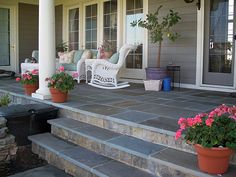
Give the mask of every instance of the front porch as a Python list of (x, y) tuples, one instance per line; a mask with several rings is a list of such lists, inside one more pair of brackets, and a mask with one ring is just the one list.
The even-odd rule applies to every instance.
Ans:
[[(21, 85), (15, 82), (15, 80), (1, 79), (0, 93), (10, 93), (14, 103), (28, 103), (41, 102), (53, 105), (60, 108), (60, 115), (61, 119), (50, 121), (52, 128), (52, 134), (85, 148), (113, 159), (154, 174), (158, 176), (164, 176), (168, 174), (184, 176), (212, 176), (203, 173), (198, 170), (194, 153), (193, 148), (183, 142), (174, 140), (174, 133), (178, 128), (177, 121), (180, 116), (185, 117), (190, 117), (200, 112), (206, 112), (223, 103), (230, 105), (235, 104), (235, 98), (230, 97), (229, 93), (186, 89), (176, 90), (169, 92), (145, 92), (142, 84), (133, 84), (128, 88), (120, 90), (104, 90), (95, 88), (85, 84), (77, 85), (75, 89), (70, 92), (70, 96), (68, 102), (61, 104), (57, 104), (47, 100), (39, 100), (31, 97), (25, 96)], [(33, 151), (39, 154), (41, 157), (46, 158), (45, 153), (49, 153), (53, 158), (48, 159), (49, 162), (61, 168), (64, 156), (63, 152), (57, 150), (56, 146), (64, 142), (46, 134), (40, 137), (33, 137)], [(115, 161), (103, 164), (100, 169), (96, 166), (89, 167), (89, 170), (97, 170), (109, 176), (117, 172), (123, 177), (122, 169), (125, 168), (123, 164), (116, 162), (114, 168), (119, 170), (109, 171), (109, 167), (113, 166)], [(224, 176), (234, 177), (236, 168), (232, 164), (228, 172)], [(73, 157), (73, 152), (66, 152), (70, 159), (67, 163), (72, 163), (74, 159), (81, 163), (80, 159)], [(235, 165), (236, 160), (235, 155), (230, 162)], [(49, 141), (56, 141), (57, 145), (50, 145)], [(65, 171), (76, 176), (65, 167)], [(84, 149), (77, 149), (77, 153)], [(141, 170), (138, 174), (142, 175)], [(59, 156), (54, 157), (53, 154)], [(94, 158), (98, 156), (93, 155)], [(151, 162), (155, 164), (150, 165)], [(73, 168), (74, 170), (79, 168)]]

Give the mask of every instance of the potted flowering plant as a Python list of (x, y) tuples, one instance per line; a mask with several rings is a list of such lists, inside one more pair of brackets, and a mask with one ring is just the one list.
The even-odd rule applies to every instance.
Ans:
[(36, 69), (31, 71), (28, 71), (25, 73), (20, 76), (22, 77), (18, 77), (17, 76), (16, 81), (22, 83), (24, 86), (26, 96), (27, 95), (31, 96), (31, 94), (35, 92), (39, 87), (39, 81), (38, 70)]
[(64, 71), (64, 67), (62, 65), (51, 78), (46, 78), (46, 80), (48, 83), (48, 87), (50, 88), (50, 92), (52, 97), (52, 101), (57, 103), (61, 103), (66, 101), (67, 99), (68, 91), (73, 89), (74, 87), (74, 78), (78, 77), (78, 74), (76, 73), (72, 74), (74, 75), (72, 76), (68, 74)]
[(180, 118), (178, 122), (180, 129), (176, 133), (176, 140), (180, 138), (184, 132), (184, 139), (189, 143), (193, 144), (196, 150), (198, 157), (198, 163), (200, 170), (213, 174), (221, 174), (227, 171), (230, 157), (233, 153), (233, 150), (236, 150), (236, 116), (235, 107), (230, 107), (225, 105), (221, 105), (209, 113), (202, 113), (197, 115), (193, 118)]

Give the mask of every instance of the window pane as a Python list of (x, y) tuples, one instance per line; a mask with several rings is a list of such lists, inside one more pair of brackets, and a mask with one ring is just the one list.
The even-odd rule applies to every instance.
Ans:
[[(103, 32), (103, 36), (104, 40), (106, 40), (112, 43), (113, 47), (113, 48), (117, 48), (117, 0), (110, 0), (112, 1), (108, 1), (104, 2), (104, 16)], [(115, 52), (114, 50), (113, 52)]]
[(0, 66), (9, 66), (10, 64), (10, 11), (9, 9), (1, 8), (0, 9)]
[(92, 5), (86, 6), (86, 25), (85, 23), (86, 37), (85, 35), (86, 46), (84, 46), (88, 49), (97, 49), (97, 44), (95, 46), (95, 43), (97, 43), (97, 8), (97, 4)]
[(143, 1), (141, 0), (127, 0), (126, 19), (126, 42), (129, 43), (138, 45), (138, 46), (135, 52), (130, 53), (127, 60), (126, 61), (126, 68), (130, 68), (131, 69), (133, 68), (138, 69), (142, 69), (143, 61), (143, 47), (144, 35), (144, 31), (142, 28), (138, 27), (131, 27), (130, 23), (141, 18), (143, 18)]
[(69, 12), (69, 43), (68, 41), (69, 45), (69, 50), (76, 50), (78, 49), (79, 33), (79, 8), (74, 8), (76, 9), (70, 9)]

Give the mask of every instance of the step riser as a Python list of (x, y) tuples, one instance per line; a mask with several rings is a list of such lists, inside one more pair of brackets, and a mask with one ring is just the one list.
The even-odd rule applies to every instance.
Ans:
[(95, 152), (103, 155), (113, 159), (127, 164), (146, 171), (148, 172), (156, 175), (162, 177), (166, 176), (166, 174), (172, 174), (169, 176), (177, 177), (175, 176), (188, 177), (195, 177), (195, 176), (187, 174), (178, 170), (171, 168), (166, 165), (162, 165), (157, 162), (150, 159), (148, 157), (146, 158), (135, 155), (116, 148), (114, 147), (110, 147), (109, 144), (97, 142), (84, 136), (78, 134), (56, 126), (52, 125), (51, 133), (56, 136), (63, 139), (71, 142), (78, 145), (86, 148)]
[(106, 119), (103, 117), (97, 117), (83, 114), (76, 112), (71, 111), (69, 110), (61, 109), (60, 112), (60, 117), (63, 117), (72, 118), (81, 122), (84, 122), (102, 128), (107, 129), (111, 131), (131, 136), (150, 142), (158, 144), (162, 144), (169, 147), (176, 149), (181, 150), (188, 152), (194, 153), (194, 151), (192, 147), (188, 145), (183, 141), (176, 141), (174, 135), (167, 135), (167, 134), (154, 131), (142, 127), (138, 127), (134, 125), (129, 125), (116, 122), (114, 120)]
[(38, 145), (39, 144), (32, 143), (32, 149), (33, 153), (40, 155), (38, 156), (45, 160), (50, 164), (57, 167), (58, 168), (65, 171), (67, 173), (73, 176), (78, 177), (98, 177), (98, 176), (87, 171), (83, 169), (64, 159), (58, 155)]
[[(155, 131), (150, 130), (146, 128), (141, 127), (137, 127), (134, 125), (129, 125), (116, 122), (113, 120), (109, 120), (102, 116), (98, 117), (87, 115), (69, 110), (65, 109), (60, 109), (60, 117), (64, 117), (71, 118), (78, 121), (86, 123), (115, 132), (135, 137), (143, 140), (146, 141), (158, 144), (161, 144), (175, 149), (184, 151), (186, 152), (195, 153), (195, 151), (192, 146), (190, 146), (183, 141), (177, 140), (179, 141), (176, 141), (174, 135), (169, 135)], [(236, 165), (236, 154), (234, 154), (231, 159), (230, 163)]]

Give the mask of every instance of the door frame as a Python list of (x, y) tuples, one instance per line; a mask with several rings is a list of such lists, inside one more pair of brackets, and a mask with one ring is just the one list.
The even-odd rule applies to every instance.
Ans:
[(10, 9), (10, 66), (0, 66), (1, 69), (8, 70), (12, 71), (19, 72), (19, 57), (18, 40), (18, 10), (17, 6), (11, 5), (0, 5), (0, 8), (5, 8)]
[[(145, 28), (144, 30), (144, 34), (143, 51), (143, 64), (142, 69), (127, 69), (124, 64), (122, 68), (120, 69), (122, 70), (119, 75), (122, 79), (127, 79), (128, 81), (135, 80), (142, 80), (146, 78), (145, 69), (148, 65), (148, 32)], [(121, 25), (121, 29), (123, 30), (123, 44), (126, 43), (126, 4), (126, 0), (123, 0), (123, 3), (119, 10), (122, 14), (122, 17), (120, 25)], [(146, 18), (146, 14), (148, 14), (148, 0), (143, 0), (143, 10), (144, 18)]]
[[(205, 27), (204, 22), (205, 22), (204, 18), (205, 14), (204, 15), (205, 9), (205, 0), (201, 0), (201, 5), (200, 10), (197, 11), (197, 46), (196, 65), (196, 85), (198, 88), (213, 89), (215, 88), (220, 91), (224, 91), (235, 90), (236, 88), (236, 56), (234, 53), (233, 71), (234, 73), (233, 86), (228, 86), (214, 85), (204, 84), (203, 81), (204, 65), (203, 67), (204, 61), (204, 31)], [(235, 44), (234, 49), (236, 52), (236, 46)], [(234, 26), (235, 28), (235, 23)]]

